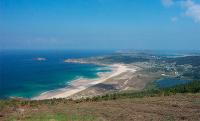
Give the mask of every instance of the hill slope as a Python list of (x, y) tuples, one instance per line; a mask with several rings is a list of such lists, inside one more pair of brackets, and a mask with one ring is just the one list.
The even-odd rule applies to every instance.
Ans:
[(178, 120), (187, 120), (196, 121), (200, 119), (200, 94), (199, 93), (195, 94), (177, 94), (172, 96), (158, 97), (131, 98), (102, 101), (97, 101), (77, 102), (71, 101), (55, 103), (50, 104), (30, 105), (26, 104), (19, 107), (11, 108), (7, 108), (3, 111), (1, 115), (0, 120), (9, 120), (32, 121), (38, 121), (36, 120), (47, 121), (49, 120), (54, 121), (65, 121), (69, 120), (80, 121), (115, 121), (150, 120), (171, 120), (169, 121)]

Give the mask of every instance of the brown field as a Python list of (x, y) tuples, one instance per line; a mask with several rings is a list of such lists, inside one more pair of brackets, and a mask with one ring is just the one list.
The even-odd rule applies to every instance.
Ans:
[(5, 107), (1, 109), (0, 116), (1, 121), (7, 120), (20, 121), (80, 121), (138, 121), (170, 121), (179, 120), (192, 121), (196, 121), (200, 120), (200, 93), (195, 94), (178, 94), (171, 96), (152, 97), (136, 98), (118, 99), (114, 100), (102, 101), (81, 102), (67, 101), (65, 100), (48, 104), (39, 102), (34, 105), (27, 104), (15, 106), (13, 106), (10, 104)]

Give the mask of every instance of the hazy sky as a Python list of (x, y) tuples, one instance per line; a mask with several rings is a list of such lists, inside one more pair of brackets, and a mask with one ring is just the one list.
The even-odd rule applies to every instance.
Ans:
[(14, 48), (23, 49), (200, 49), (200, 0), (0, 0), (0, 47), (6, 49), (16, 49)]

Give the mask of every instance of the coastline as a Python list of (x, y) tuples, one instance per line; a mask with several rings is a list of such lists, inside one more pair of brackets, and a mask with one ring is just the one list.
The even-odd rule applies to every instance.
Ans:
[(97, 84), (99, 84), (105, 82), (107, 80), (117, 76), (125, 72), (130, 71), (135, 72), (136, 70), (136, 68), (129, 68), (127, 65), (123, 64), (114, 64), (110, 65), (106, 65), (111, 68), (111, 72), (102, 72), (98, 74), (99, 76), (99, 78), (93, 79), (88, 79), (82, 78), (75, 80), (70, 83), (70, 86), (63, 88), (55, 90), (49, 91), (43, 93), (38, 96), (32, 98), (32, 100), (42, 100), (46, 99), (61, 98), (67, 98), (86, 89)]

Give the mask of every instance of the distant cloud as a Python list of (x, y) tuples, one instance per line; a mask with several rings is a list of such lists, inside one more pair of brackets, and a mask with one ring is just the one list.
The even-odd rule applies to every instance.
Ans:
[(173, 5), (174, 3), (174, 1), (172, 0), (162, 0), (162, 4), (166, 7), (169, 7)]
[(191, 0), (188, 0), (184, 2), (183, 1), (182, 5), (185, 9), (186, 7), (185, 15), (191, 17), (193, 19), (194, 19), (195, 22), (200, 22), (200, 4), (198, 4)]
[[(161, 0), (162, 4), (166, 7), (170, 7), (174, 5), (175, 4), (176, 4), (184, 9), (184, 13), (183, 11), (184, 15), (185, 15), (192, 18), (195, 22), (199, 22), (200, 24), (200, 4), (194, 2), (194, 0)], [(177, 18), (172, 17), (171, 20), (171, 21), (175, 22), (173, 21), (177, 21)]]

